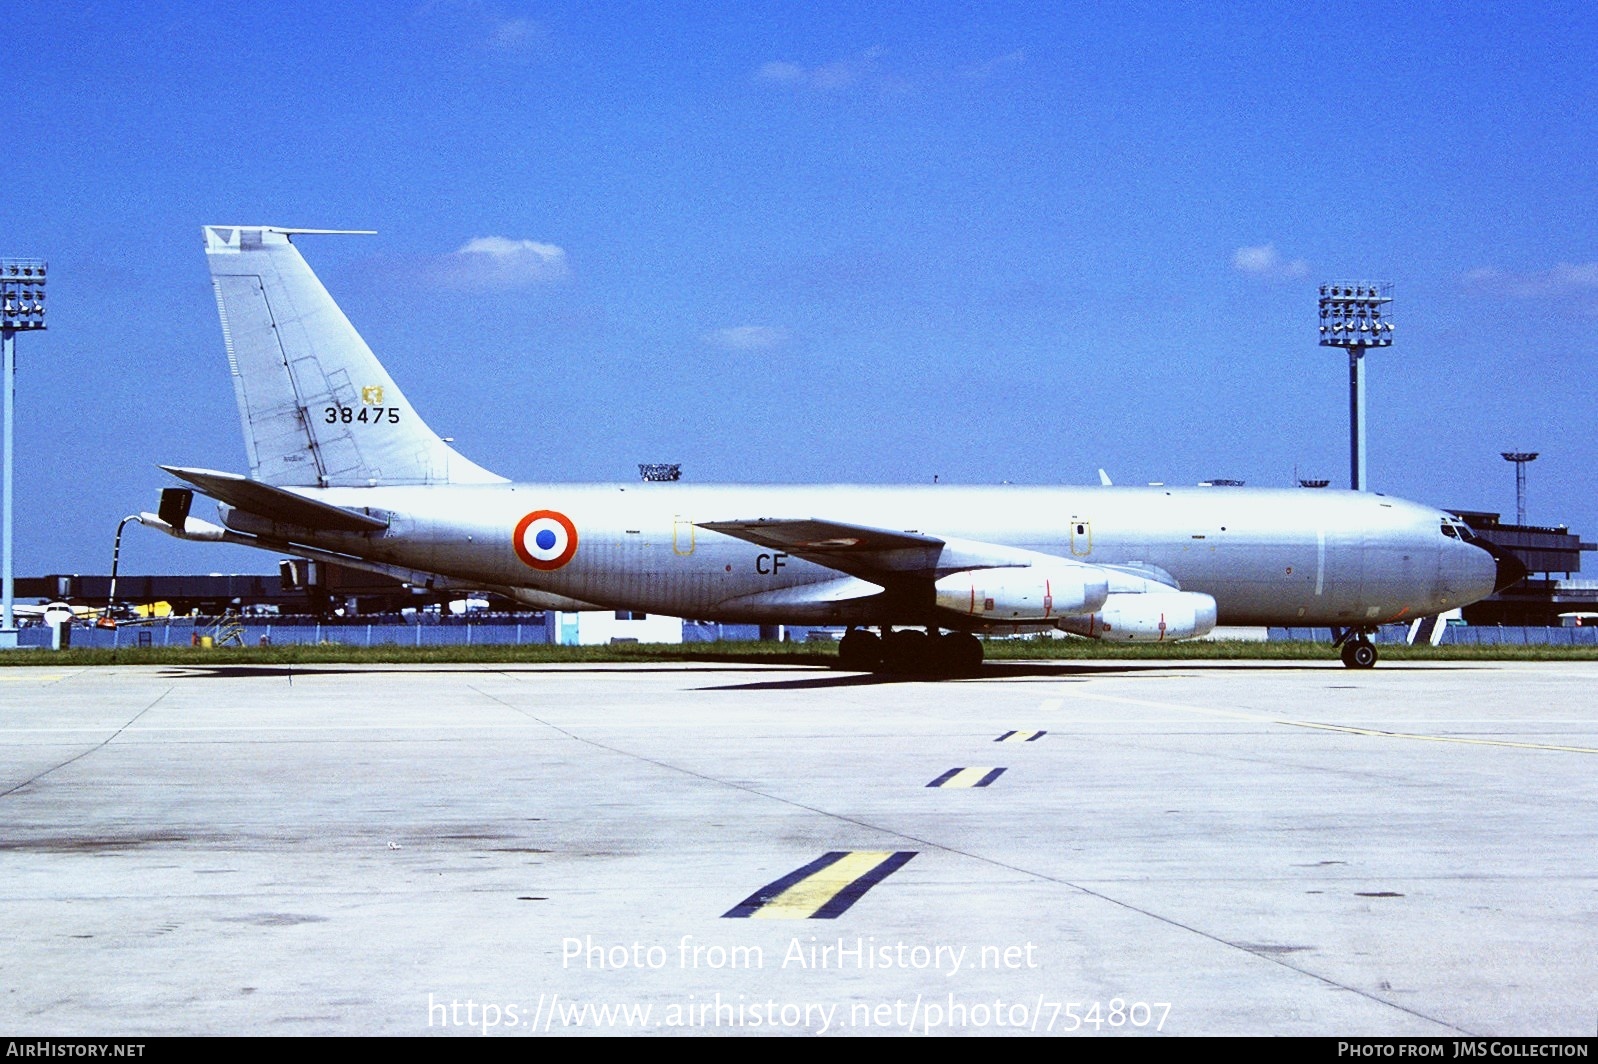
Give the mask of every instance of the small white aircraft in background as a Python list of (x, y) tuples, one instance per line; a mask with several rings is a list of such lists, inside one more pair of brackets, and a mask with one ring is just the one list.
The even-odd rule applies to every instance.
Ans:
[(13, 613), (17, 621), (40, 623), (52, 626), (74, 621), (93, 622), (103, 611), (84, 606), (74, 606), (63, 601), (56, 601), (34, 605), (17, 603), (13, 604)]
[(537, 608), (626, 610), (730, 622), (846, 625), (839, 658), (846, 667), (965, 672), (980, 666), (982, 632), (1059, 629), (1096, 639), (1155, 641), (1203, 636), (1218, 624), (1332, 626), (1350, 666), (1375, 664), (1374, 627), (1469, 605), (1524, 575), (1524, 569), (1442, 510), (1375, 494), (1301, 489), (1122, 487), (1062, 487), (704, 486), (675, 483), (513, 484), (456, 452), (427, 426), (306, 264), (290, 238), (321, 231), (258, 226), (205, 226), (203, 233), (249, 460), (249, 475), (174, 466), (163, 467), (219, 502), (220, 525), (191, 516), (192, 488), (165, 489), (158, 514), (141, 514), (144, 523), (184, 539), (235, 543), (382, 572), (433, 590), (492, 591)]
[(70, 604), (64, 601), (56, 601), (37, 605), (13, 604), (13, 614), (18, 621), (28, 621), (53, 626), (70, 622), (75, 622), (108, 629), (123, 626), (145, 624), (170, 616), (171, 610), (169, 603), (162, 602), (149, 606), (118, 607), (114, 609)]

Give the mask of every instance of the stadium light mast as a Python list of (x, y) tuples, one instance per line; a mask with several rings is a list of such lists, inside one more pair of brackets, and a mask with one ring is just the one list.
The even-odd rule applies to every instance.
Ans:
[(13, 513), (15, 340), (16, 331), (44, 330), (46, 262), (35, 259), (0, 259), (0, 355), (4, 364), (0, 372), (0, 387), (3, 391), (3, 484), (0, 489), (0, 575), (0, 649), (15, 648), (18, 644), (14, 612)]
[(1526, 525), (1526, 479), (1525, 466), (1539, 456), (1539, 452), (1501, 452), (1501, 456), (1507, 461), (1514, 463), (1516, 467), (1516, 525)]
[(1349, 357), (1351, 485), (1353, 490), (1363, 491), (1368, 489), (1366, 442), (1364, 355), (1369, 348), (1391, 346), (1394, 326), (1390, 318), (1391, 282), (1332, 282), (1320, 286), (1319, 313), (1319, 334), (1321, 346), (1346, 348)]

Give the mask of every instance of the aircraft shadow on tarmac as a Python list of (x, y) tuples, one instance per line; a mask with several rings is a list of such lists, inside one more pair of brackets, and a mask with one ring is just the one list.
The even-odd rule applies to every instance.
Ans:
[[(1173, 669), (1198, 671), (1262, 669), (1277, 673), (1288, 671), (1327, 672), (1337, 662), (1268, 660), (1209, 661), (1200, 660), (1071, 663), (1009, 662), (986, 663), (973, 673), (956, 676), (912, 673), (846, 672), (805, 662), (792, 662), (754, 657), (745, 663), (688, 661), (662, 665), (624, 663), (577, 666), (555, 663), (481, 663), (467, 668), (457, 663), (439, 665), (436, 672), (451, 673), (491, 672), (502, 673), (623, 674), (747, 674), (751, 665), (760, 665), (764, 670), (798, 674), (793, 678), (701, 687), (697, 690), (771, 690), (861, 686), (907, 683), (940, 683), (1006, 680), (1076, 680), (1112, 675), (1163, 677)], [(174, 678), (235, 679), (330, 675), (391, 673), (411, 675), (436, 671), (426, 664), (380, 666), (313, 663), (302, 665), (195, 665), (167, 666), (161, 675)], [(1416, 671), (1426, 666), (1386, 663), (1379, 672)], [(1475, 666), (1452, 663), (1466, 670)]]
[[(312, 677), (321, 675), (451, 673), (467, 674), (484, 672), (505, 673), (618, 674), (748, 673), (748, 666), (719, 663), (684, 662), (667, 665), (624, 664), (574, 666), (565, 664), (494, 663), (484, 662), (471, 665), (456, 663), (432, 665), (425, 663), (386, 666), (326, 663), (309, 663), (302, 665), (177, 665), (165, 667), (160, 675), (172, 678), (237, 679), (272, 677)], [(777, 664), (814, 673), (818, 666), (763, 660), (767, 666)]]
[[(1098, 676), (1145, 676), (1152, 679), (1167, 677), (1173, 669), (1203, 671), (1244, 667), (1266, 668), (1273, 672), (1296, 671), (1329, 673), (1326, 662), (1272, 661), (1211, 662), (1174, 660), (1169, 662), (1120, 664), (1099, 662), (1089, 664), (1073, 663), (1052, 664), (1031, 662), (987, 663), (974, 673), (961, 676), (947, 676), (899, 673), (828, 672), (824, 674), (808, 674), (799, 678), (702, 687), (697, 690), (774, 690), (862, 686), (905, 683), (964, 683), (999, 680), (1018, 681), (1042, 680), (1057, 681), (1067, 680), (1078, 681)], [(1383, 671), (1406, 671), (1404, 666), (1387, 665)], [(1340, 666), (1333, 675), (1344, 675)]]
[(908, 683), (944, 683), (1007, 679), (1017, 680), (1038, 679), (1077, 679), (1092, 675), (1118, 674), (1142, 671), (1127, 666), (1037, 665), (983, 665), (977, 672), (959, 676), (877, 672), (841, 672), (809, 673), (797, 679), (768, 680), (726, 685), (712, 685), (695, 688), (702, 691), (763, 690), (794, 690), (818, 688), (866, 686)]

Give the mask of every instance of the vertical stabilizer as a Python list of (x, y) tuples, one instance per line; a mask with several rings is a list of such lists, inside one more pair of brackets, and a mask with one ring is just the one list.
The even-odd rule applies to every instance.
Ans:
[(504, 480), (457, 453), (425, 424), (290, 241), (290, 235), (317, 231), (255, 226), (205, 226), (206, 249), (253, 479), (277, 486), (315, 487), (498, 482)]

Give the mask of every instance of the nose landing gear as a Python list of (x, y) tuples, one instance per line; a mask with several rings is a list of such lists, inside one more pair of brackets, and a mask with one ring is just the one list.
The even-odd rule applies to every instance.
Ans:
[(1366, 669), (1374, 667), (1378, 659), (1378, 652), (1370, 637), (1371, 629), (1347, 629), (1339, 631), (1334, 630), (1334, 645), (1341, 647), (1340, 656), (1344, 665), (1350, 668)]

